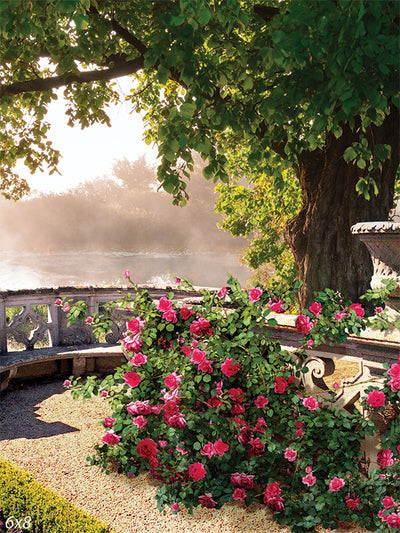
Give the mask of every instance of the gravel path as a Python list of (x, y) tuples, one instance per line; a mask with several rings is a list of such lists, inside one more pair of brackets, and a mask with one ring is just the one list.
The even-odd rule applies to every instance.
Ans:
[[(93, 453), (92, 446), (98, 442), (105, 429), (97, 425), (100, 419), (108, 414), (108, 406), (104, 399), (94, 398), (83, 404), (72, 399), (70, 393), (64, 389), (61, 383), (48, 383), (8, 392), (0, 398), (0, 456), (33, 474), (36, 479), (89, 514), (106, 522), (118, 533), (151, 533), (155, 532), (174, 533), (278, 533), (290, 533), (290, 528), (278, 526), (271, 520), (271, 513), (263, 506), (254, 504), (247, 510), (242, 502), (235, 502), (217, 510), (197, 508), (191, 516), (186, 511), (173, 515), (169, 510), (164, 517), (157, 509), (155, 499), (156, 485), (148, 475), (143, 474), (134, 479), (129, 479), (122, 475), (112, 474), (105, 476), (99, 469), (88, 464), (85, 458)], [(338, 529), (336, 533), (369, 533), (364, 528)], [(321, 533), (327, 530), (319, 529)]]

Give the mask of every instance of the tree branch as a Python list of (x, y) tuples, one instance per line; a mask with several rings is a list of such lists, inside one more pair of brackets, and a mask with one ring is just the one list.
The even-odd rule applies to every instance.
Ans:
[[(142, 56), (147, 51), (147, 47), (138, 39), (131, 33), (127, 29), (123, 27), (113, 18), (108, 22), (110, 22), (114, 31), (119, 35), (128, 43), (135, 47), (140, 53)], [(89, 8), (89, 13), (102, 17), (101, 15), (95, 6), (91, 5), (90, 10)]]
[(7, 95), (15, 95), (28, 92), (43, 91), (54, 89), (64, 86), (70, 83), (85, 83), (94, 81), (107, 80), (124, 76), (136, 72), (144, 67), (143, 56), (135, 59), (127, 61), (120, 59), (114, 66), (107, 69), (82, 72), (78, 74), (72, 73), (67, 73), (61, 76), (45, 78), (36, 78), (32, 80), (28, 80), (23, 82), (16, 82), (9, 85), (0, 85), (0, 98)]

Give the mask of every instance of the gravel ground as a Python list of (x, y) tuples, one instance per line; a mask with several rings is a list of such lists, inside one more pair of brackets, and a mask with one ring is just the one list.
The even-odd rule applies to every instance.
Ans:
[[(109, 413), (105, 399), (94, 398), (84, 403), (74, 401), (60, 383), (47, 383), (7, 392), (0, 400), (0, 456), (34, 475), (37, 480), (89, 514), (107, 523), (116, 533), (150, 533), (154, 532), (175, 533), (275, 533), (290, 533), (290, 528), (278, 526), (272, 521), (270, 511), (263, 506), (254, 504), (247, 509), (241, 501), (229, 504), (218, 510), (197, 508), (191, 516), (184, 510), (175, 516), (169, 510), (164, 517), (157, 509), (155, 499), (156, 485), (146, 473), (132, 480), (122, 475), (112, 474), (107, 476), (87, 463), (86, 457), (92, 454), (92, 449), (104, 432), (104, 428), (97, 425), (98, 421)], [(364, 529), (353, 526), (345, 529), (337, 528), (336, 533), (370, 533)], [(319, 533), (326, 533), (321, 528)]]

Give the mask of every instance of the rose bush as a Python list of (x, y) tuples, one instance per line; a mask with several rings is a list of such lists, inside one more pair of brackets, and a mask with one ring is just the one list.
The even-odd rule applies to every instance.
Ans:
[[(352, 413), (333, 409), (335, 394), (332, 390), (332, 401), (328, 402), (307, 393), (301, 386), (301, 374), (308, 371), (300, 366), (305, 354), (300, 348), (294, 355), (282, 349), (278, 342), (270, 340), (271, 330), (278, 322), (269, 316), (273, 308), (281, 312), (280, 298), (259, 287), (244, 292), (235, 280), (229, 278), (228, 285), (218, 292), (202, 291), (202, 302), (189, 308), (180, 307), (172, 292), (155, 304), (147, 292), (134, 288), (134, 293), (111, 305), (131, 309), (132, 317), (127, 323), (127, 332), (122, 342), (130, 358), (102, 381), (91, 376), (84, 382), (71, 378), (69, 387), (75, 399), (105, 392), (114, 413), (102, 422), (106, 430), (101, 444), (96, 445), (91, 463), (108, 473), (112, 467), (130, 477), (144, 470), (149, 471), (160, 483), (156, 498), (160, 511), (167, 506), (177, 513), (183, 504), (190, 512), (197, 505), (216, 509), (231, 501), (258, 502), (270, 508), (278, 522), (290, 524), (293, 532), (313, 531), (318, 524), (335, 529), (338, 521), (359, 522), (370, 530), (382, 532), (391, 531), (399, 521), (400, 492), (399, 441), (399, 419), (392, 421), (382, 439), (382, 453), (377, 466), (367, 478), (363, 473), (361, 444), (365, 436), (375, 433), (375, 425), (356, 410)], [(350, 333), (356, 334), (366, 327), (365, 311), (361, 305), (342, 301), (339, 295), (328, 290), (320, 294), (310, 307), (299, 314), (296, 327), (304, 336), (304, 348), (345, 340)], [(400, 398), (398, 383), (400, 372), (400, 362), (388, 368), (383, 388), (370, 387), (363, 402), (367, 410), (383, 410), (388, 403), (398, 406)], [(111, 322), (109, 313), (104, 319), (93, 315), (91, 325), (97, 333), (107, 329)], [(70, 319), (83, 318), (84, 305), (79, 303), (68, 311)], [(188, 282), (179, 280), (181, 286), (191, 287)]]

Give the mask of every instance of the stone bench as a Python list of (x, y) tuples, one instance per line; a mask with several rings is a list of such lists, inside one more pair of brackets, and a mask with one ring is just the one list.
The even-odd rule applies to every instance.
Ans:
[(88, 345), (64, 347), (53, 347), (11, 352), (0, 357), (0, 392), (7, 388), (11, 379), (24, 379), (56, 374), (80, 376), (89, 373), (109, 373), (120, 364), (124, 356), (120, 345), (110, 345), (105, 343)]

